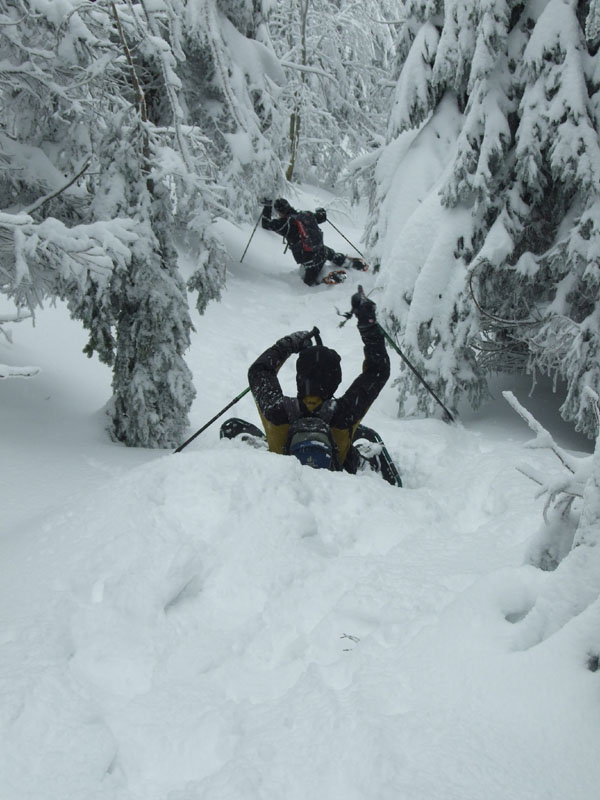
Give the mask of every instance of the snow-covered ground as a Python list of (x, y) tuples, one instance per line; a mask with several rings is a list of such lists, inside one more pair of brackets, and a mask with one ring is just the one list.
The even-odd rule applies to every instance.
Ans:
[[(36, 327), (14, 325), (12, 346), (0, 338), (0, 363), (41, 366), (37, 378), (0, 381), (2, 460), (0, 562), (0, 800), (543, 800), (589, 800), (599, 794), (600, 674), (587, 668), (583, 634), (575, 618), (550, 636), (536, 636), (526, 617), (542, 593), (551, 606), (553, 575), (525, 563), (543, 516), (535, 485), (515, 469), (524, 462), (542, 471), (557, 469), (552, 453), (524, 448), (532, 433), (499, 395), (477, 414), (464, 410), (458, 423), (396, 417), (394, 381), (402, 363), (392, 351), (392, 378), (364, 420), (382, 434), (404, 477), (404, 489), (393, 488), (372, 473), (353, 476), (312, 471), (292, 460), (218, 439), (219, 420), (180, 454), (122, 448), (105, 436), (103, 406), (110, 394), (110, 371), (81, 355), (85, 335), (60, 306), (39, 314)], [(239, 261), (252, 227), (220, 223), (231, 254), (224, 298), (198, 317), (189, 359), (198, 393), (191, 415), (191, 434), (247, 387), (246, 370), (254, 358), (281, 335), (318, 325), (325, 343), (341, 352), (345, 387), (361, 369), (362, 351), (354, 322), (337, 326), (359, 282), (377, 301), (376, 275), (352, 273), (344, 286), (306, 288), (277, 236), (258, 229), (243, 263)], [(514, 392), (566, 448), (590, 452), (592, 446), (558, 421), (555, 399), (540, 386), (531, 398), (525, 383)], [(332, 222), (360, 247), (360, 215), (333, 198), (305, 192), (299, 206), (327, 205)], [(249, 394), (226, 414), (259, 422)], [(353, 252), (331, 226), (325, 226), (326, 242), (338, 250)], [(293, 358), (280, 374), (285, 388), (293, 394)]]

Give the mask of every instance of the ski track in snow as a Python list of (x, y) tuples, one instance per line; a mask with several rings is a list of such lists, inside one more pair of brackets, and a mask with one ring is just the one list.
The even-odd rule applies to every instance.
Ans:
[[(554, 468), (550, 455), (523, 449), (529, 433), (515, 416), (465, 414), (465, 422), (449, 426), (436, 419), (397, 420), (393, 384), (400, 362), (392, 351), (392, 378), (364, 420), (380, 431), (403, 475), (405, 489), (392, 488), (375, 475), (322, 474), (284, 458), (218, 438), (218, 424), (231, 415), (259, 421), (248, 395), (179, 455), (120, 448), (104, 437), (101, 407), (110, 391), (108, 371), (91, 361), (81, 365), (76, 327), (58, 310), (42, 315), (39, 324), (48, 335), (15, 333), (14, 362), (43, 363), (40, 378), (6, 385), (7, 413), (2, 430), (11, 452), (3, 502), (11, 523), (0, 539), (2, 551), (0, 705), (0, 800), (308, 800), (507, 800), (588, 800), (598, 794), (598, 683), (574, 656), (569, 626), (537, 647), (517, 647), (519, 625), (548, 581), (548, 575), (524, 563), (526, 550), (542, 519), (534, 487), (515, 467), (534, 458), (538, 468)], [(362, 350), (354, 320), (340, 329), (335, 307), (345, 311), (359, 282), (370, 292), (376, 277), (352, 272), (343, 286), (306, 288), (278, 238), (258, 229), (243, 263), (238, 263), (251, 229), (220, 223), (231, 253), (224, 299), (193, 320), (197, 330), (188, 360), (199, 392), (190, 417), (193, 432), (247, 386), (246, 371), (253, 358), (283, 334), (319, 326), (325, 343), (341, 352), (345, 386), (361, 370)], [(343, 215), (333, 219), (360, 248), (358, 223)], [(327, 225), (325, 243), (349, 253), (348, 245)], [(294, 386), (293, 358), (279, 374), (289, 394)], [(320, 204), (318, 194), (304, 201), (309, 208)]]

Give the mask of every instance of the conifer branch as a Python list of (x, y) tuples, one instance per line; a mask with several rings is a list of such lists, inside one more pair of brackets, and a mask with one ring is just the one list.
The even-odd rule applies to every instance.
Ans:
[(477, 270), (485, 261), (481, 260), (472, 268), (469, 274), (469, 288), (470, 294), (477, 309), (482, 315), (496, 324), (505, 327), (539, 326), (543, 323), (543, 319), (535, 320), (510, 320), (500, 318), (486, 311), (481, 305), (475, 295), (473, 287), (473, 279)]
[(87, 171), (91, 163), (91, 159), (87, 158), (83, 166), (67, 183), (57, 190), (40, 198), (31, 205), (22, 211), (23, 214), (31, 215), (46, 203), (58, 196), (68, 189), (72, 185)]

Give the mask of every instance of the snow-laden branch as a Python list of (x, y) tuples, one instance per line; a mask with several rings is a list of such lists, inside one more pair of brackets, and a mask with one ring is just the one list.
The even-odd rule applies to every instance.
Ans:
[(3, 364), (0, 364), (0, 380), (11, 378), (32, 378), (40, 372), (40, 368), (35, 366), (14, 367)]
[(30, 313), (19, 313), (15, 314), (0, 314), (0, 325), (8, 323), (16, 323), (24, 320), (25, 319), (30, 319), (33, 315)]
[(534, 482), (540, 487), (536, 497), (546, 497), (543, 513), (544, 519), (549, 525), (549, 512), (552, 507), (560, 519), (566, 519), (572, 509), (574, 501), (584, 497), (584, 489), (591, 477), (593, 457), (573, 457), (557, 444), (549, 432), (519, 403), (511, 392), (505, 391), (502, 395), (536, 435), (534, 440), (526, 445), (530, 448), (539, 449), (549, 449), (561, 463), (561, 471), (554, 475), (542, 472), (528, 465), (518, 467), (517, 470)]
[(181, 123), (185, 116), (179, 100), (179, 92), (183, 86), (176, 72), (176, 61), (172, 46), (162, 38), (159, 34), (154, 15), (154, 11), (149, 8), (145, 0), (140, 0), (141, 5), (144, 10), (150, 33), (145, 39), (146, 44), (151, 46), (153, 54), (158, 61), (162, 72), (164, 86), (172, 114), (172, 122), (181, 156), (188, 171), (192, 171), (192, 163), (186, 142), (182, 132)]
[(22, 213), (29, 215), (38, 210), (42, 206), (62, 193), (72, 185), (86, 172), (90, 165), (91, 161), (88, 157), (81, 169), (65, 184), (59, 188), (59, 189), (40, 198), (28, 207), (24, 209)]
[(57, 219), (49, 218), (38, 224), (28, 214), (11, 214), (0, 211), (0, 252), (3, 256), (0, 262), (0, 290), (16, 299), (18, 305), (33, 309), (42, 302), (44, 296), (59, 296), (67, 285), (83, 290), (91, 278), (97, 286), (105, 286), (114, 270), (125, 267), (131, 258), (131, 246), (137, 239), (135, 220), (125, 218), (68, 227)]
[(566, 451), (558, 446), (551, 435), (518, 401), (511, 391), (506, 391), (502, 394), (507, 401), (516, 412), (527, 424), (530, 429), (536, 434), (536, 438), (527, 446), (533, 449), (550, 449), (568, 471), (575, 475), (576, 470), (576, 460), (569, 455)]
[(288, 61), (281, 61), (281, 66), (300, 72), (317, 74), (330, 80), (337, 82), (334, 76), (319, 68)]
[(211, 3), (206, 3), (204, 7), (206, 38), (207, 36), (207, 43), (210, 49), (215, 67), (220, 79), (220, 86), (222, 90), (232, 117), (235, 121), (237, 126), (241, 131), (246, 129), (240, 114), (239, 103), (230, 86), (229, 70), (224, 62), (224, 53), (225, 47), (219, 26), (216, 17), (216, 13)]

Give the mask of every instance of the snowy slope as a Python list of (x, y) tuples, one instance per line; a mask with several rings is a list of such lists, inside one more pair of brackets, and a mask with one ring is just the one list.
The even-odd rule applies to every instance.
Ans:
[[(524, 449), (530, 432), (501, 399), (451, 427), (436, 419), (397, 420), (393, 383), (401, 363), (392, 352), (392, 379), (364, 421), (381, 432), (403, 474), (405, 489), (392, 488), (375, 475), (326, 474), (235, 442), (218, 442), (218, 422), (180, 454), (131, 450), (112, 444), (103, 434), (102, 406), (110, 394), (109, 370), (79, 355), (85, 337), (60, 307), (40, 314), (37, 329), (14, 328), (15, 345), (0, 342), (0, 362), (42, 366), (37, 379), (1, 381), (3, 458), (0, 606), (0, 800), (281, 800), (482, 800), (588, 800), (598, 794), (599, 675), (586, 669), (583, 631), (576, 619), (540, 643), (521, 635), (523, 619), (554, 578), (523, 562), (542, 520), (533, 484), (514, 468), (525, 461), (544, 471), (555, 469), (550, 453)], [(199, 393), (192, 412), (192, 433), (245, 388), (247, 366), (266, 347), (285, 333), (319, 326), (325, 343), (341, 352), (345, 386), (360, 369), (362, 352), (354, 322), (340, 328), (335, 306), (346, 311), (358, 282), (370, 291), (375, 277), (354, 272), (343, 286), (305, 288), (279, 238), (258, 229), (243, 263), (238, 262), (252, 228), (220, 224), (231, 255), (224, 299), (195, 320), (196, 331), (189, 359)], [(305, 192), (297, 204), (333, 208), (332, 221), (360, 247), (360, 218), (334, 198)], [(528, 400), (523, 386), (521, 402), (552, 420), (552, 403), (541, 393)], [(259, 421), (251, 398), (247, 395), (227, 415)], [(590, 446), (556, 426), (557, 439), (572, 449)], [(332, 227), (325, 226), (327, 244), (351, 252)], [(280, 372), (284, 387), (293, 392), (293, 363)]]

